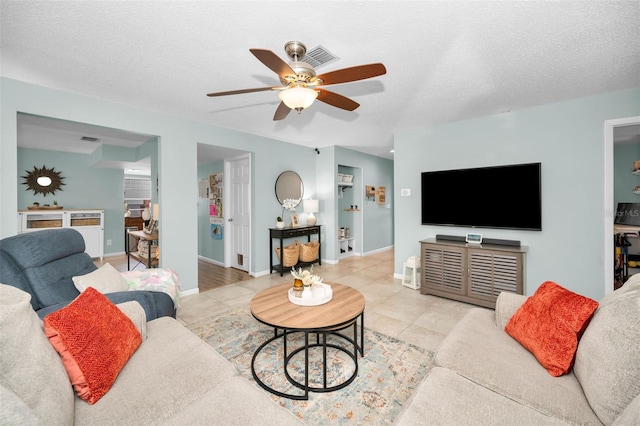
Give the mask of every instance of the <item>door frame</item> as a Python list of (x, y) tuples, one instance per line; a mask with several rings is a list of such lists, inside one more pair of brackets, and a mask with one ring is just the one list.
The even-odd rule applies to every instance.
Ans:
[(613, 240), (615, 208), (614, 201), (614, 128), (640, 124), (640, 116), (633, 116), (624, 118), (607, 120), (604, 123), (604, 197), (603, 201), (604, 223), (603, 229), (604, 235), (604, 295), (608, 294), (613, 291), (614, 282), (613, 284), (614, 267), (613, 263), (614, 255)]

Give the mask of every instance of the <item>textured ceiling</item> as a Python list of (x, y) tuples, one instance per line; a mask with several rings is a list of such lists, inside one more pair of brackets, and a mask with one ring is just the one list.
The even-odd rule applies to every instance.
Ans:
[[(392, 159), (393, 134), (400, 129), (450, 122), (622, 89), (640, 86), (640, 1), (469, 1), (276, 1), (0, 1), (1, 74), (6, 77), (104, 99), (311, 147), (338, 145)], [(384, 62), (388, 74), (373, 79), (328, 87), (362, 104), (352, 113), (317, 102), (299, 115), (293, 112), (283, 121), (271, 121), (279, 101), (275, 92), (262, 92), (215, 98), (205, 97), (210, 92), (279, 85), (278, 77), (248, 52), (250, 48), (270, 49), (285, 60), (284, 43), (290, 40), (302, 41), (309, 48), (322, 45), (341, 59), (318, 69), (322, 72), (373, 62)]]

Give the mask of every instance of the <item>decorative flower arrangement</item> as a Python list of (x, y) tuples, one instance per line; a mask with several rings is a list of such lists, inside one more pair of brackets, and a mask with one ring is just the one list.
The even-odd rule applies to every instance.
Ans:
[(291, 211), (291, 212), (295, 212), (295, 207), (300, 203), (300, 199), (285, 199), (282, 204), (283, 208), (283, 212), (282, 216), (284, 216), (284, 211), (285, 209)]
[(317, 275), (313, 275), (313, 264), (309, 270), (304, 270), (300, 267), (297, 271), (293, 266), (291, 273), (294, 279), (298, 279), (302, 281), (304, 287), (311, 287), (315, 283), (322, 283), (322, 278)]

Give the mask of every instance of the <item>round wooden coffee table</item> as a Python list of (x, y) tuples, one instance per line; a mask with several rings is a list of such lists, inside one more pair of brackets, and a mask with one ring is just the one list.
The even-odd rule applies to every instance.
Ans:
[[(254, 296), (250, 303), (251, 314), (260, 322), (274, 328), (274, 336), (259, 346), (253, 356), (251, 366), (252, 375), (258, 384), (266, 390), (279, 396), (300, 400), (307, 400), (309, 392), (329, 392), (346, 387), (356, 378), (358, 370), (358, 352), (364, 357), (364, 316), (365, 298), (360, 292), (346, 285), (327, 283), (332, 286), (333, 294), (332, 300), (325, 304), (316, 306), (301, 306), (291, 303), (288, 298), (288, 290), (292, 287), (292, 283), (285, 283), (262, 291)], [(305, 391), (302, 395), (288, 394), (277, 390), (264, 383), (258, 376), (255, 370), (255, 362), (258, 355), (266, 346), (278, 339), (282, 339), (284, 350), (284, 373), (289, 383)], [(328, 347), (344, 352), (354, 361), (354, 370), (352, 375), (342, 382), (331, 386), (327, 386), (327, 373), (326, 356)], [(309, 385), (309, 348), (321, 347), (323, 351), (323, 386), (314, 387)], [(287, 370), (287, 366), (292, 357), (304, 350), (304, 384), (291, 377)], [(287, 336), (293, 333), (304, 333), (304, 345), (288, 353), (287, 348)], [(336, 335), (349, 344), (345, 346), (326, 342), (329, 335)], [(340, 332), (353, 326), (353, 338)], [(358, 316), (360, 320), (360, 343), (358, 346)], [(308, 342), (311, 334), (316, 334), (315, 342)]]

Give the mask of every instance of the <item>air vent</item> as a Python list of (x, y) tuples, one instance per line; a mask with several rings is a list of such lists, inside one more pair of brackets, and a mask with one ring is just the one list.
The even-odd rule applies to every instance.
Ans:
[(323, 46), (319, 45), (307, 51), (306, 55), (300, 60), (309, 64), (316, 68), (326, 65), (340, 59), (325, 48)]
[(99, 138), (86, 136), (82, 136), (81, 139), (82, 141), (93, 142), (98, 142), (99, 140)]

